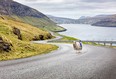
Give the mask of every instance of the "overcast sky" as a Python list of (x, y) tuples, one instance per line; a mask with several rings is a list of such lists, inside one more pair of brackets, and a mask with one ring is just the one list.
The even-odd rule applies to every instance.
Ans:
[(81, 16), (92, 16), (104, 14), (116, 14), (116, 0), (13, 0), (29, 6), (36, 9), (41, 12), (45, 14), (47, 14), (57, 16), (64, 17), (75, 18), (79, 18)]

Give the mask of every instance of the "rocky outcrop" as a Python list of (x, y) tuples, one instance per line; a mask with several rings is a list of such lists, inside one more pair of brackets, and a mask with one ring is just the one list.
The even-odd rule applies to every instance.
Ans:
[(43, 35), (39, 35), (40, 40), (44, 40), (44, 36)]
[(51, 39), (52, 38), (52, 34), (50, 33), (48, 34), (47, 35), (47, 39)]
[(0, 37), (0, 51), (4, 51), (9, 52), (11, 50), (10, 46), (12, 45), (8, 43), (3, 41), (2, 37)]
[(52, 37), (51, 33), (48, 33), (45, 37), (44, 35), (34, 36), (33, 40), (35, 41), (40, 40), (51, 39)]
[(39, 38), (38, 36), (34, 36), (33, 40), (35, 41), (40, 40), (44, 40), (44, 35), (39, 35)]
[(13, 29), (13, 33), (18, 36), (18, 39), (22, 40), (22, 38), (21, 34), (20, 29), (19, 29), (15, 27)]

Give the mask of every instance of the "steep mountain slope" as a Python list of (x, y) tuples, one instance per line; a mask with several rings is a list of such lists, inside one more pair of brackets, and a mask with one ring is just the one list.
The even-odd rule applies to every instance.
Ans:
[(37, 18), (47, 17), (45, 15), (41, 13), (36, 10), (24, 5), (18, 3), (13, 1), (14, 0), (0, 0), (0, 12), (1, 14), (12, 15), (22, 16), (26, 16), (39, 17)]
[(39, 44), (35, 44), (29, 42), (32, 40), (41, 40), (48, 39), (52, 38), (52, 35), (48, 32), (44, 30), (42, 30), (38, 28), (25, 23), (20, 21), (15, 20), (9, 17), (4, 16), (0, 16), (0, 60), (16, 59), (17, 58), (27, 57), (40, 54), (45, 53), (47, 53), (53, 50), (57, 49), (57, 47), (53, 45)]
[(73, 24), (78, 23), (76, 21), (78, 20), (75, 19), (65, 18), (61, 17), (57, 17), (49, 15), (47, 15), (51, 20), (59, 24)]
[(7, 15), (15, 19), (17, 19), (30, 24), (35, 26), (43, 28), (43, 27), (49, 30), (54, 31), (64, 30), (64, 28), (58, 26), (45, 15), (38, 11), (34, 9), (27, 6), (21, 4), (12, 0), (0, 0), (0, 14), (3, 15)]

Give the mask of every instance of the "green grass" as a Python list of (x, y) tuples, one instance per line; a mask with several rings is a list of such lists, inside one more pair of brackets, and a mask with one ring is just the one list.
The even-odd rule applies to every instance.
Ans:
[(21, 43), (18, 42), (14, 45), (13, 43), (13, 46), (16, 46), (14, 47), (12, 47), (12, 51), (8, 52), (0, 52), (0, 60), (10, 60), (14, 59), (23, 58), (29, 57), (37, 55), (45, 54), (57, 49), (58, 47), (54, 45), (42, 44), (31, 44), (27, 42), (28, 43), (24, 42), (19, 42)]
[[(75, 37), (65, 36), (65, 35), (61, 35), (61, 34), (59, 34), (58, 32), (54, 32), (54, 34), (55, 36), (61, 36), (63, 38), (59, 39), (57, 41), (55, 41), (56, 42), (58, 41), (58, 43), (72, 43), (71, 41), (75, 41), (80, 39), (74, 38)], [(70, 42), (69, 41), (70, 41)]]
[[(32, 40), (34, 36), (37, 36), (39, 39), (39, 35), (43, 35), (45, 40), (46, 39), (47, 39), (49, 35), (49, 32), (40, 29), (30, 25), (22, 22), (20, 21), (15, 20), (11, 18), (3, 17), (5, 18), (4, 20), (0, 18), (0, 37), (2, 37), (4, 41), (5, 42), (10, 43), (14, 46), (11, 46), (11, 51), (9, 52), (7, 52), (0, 50), (0, 60), (8, 60), (22, 58), (33, 56), (43, 54), (45, 54), (49, 52), (57, 49), (58, 47), (54, 45), (46, 44), (34, 44), (29, 41)], [(19, 29), (20, 29), (22, 35), (22, 39), (24, 40), (19, 40), (17, 36), (13, 33), (13, 27), (15, 27)]]
[(94, 45), (100, 45), (100, 44), (88, 42), (83, 42), (83, 44)]
[[(57, 32), (53, 33), (57, 36), (61, 36), (63, 38), (58, 41), (78, 41), (80, 40), (80, 39), (72, 37), (59, 34)], [(87, 44), (92, 45), (101, 46), (101, 44), (94, 43), (88, 42), (82, 42), (83, 44)], [(68, 42), (70, 43), (72, 42)]]
[(76, 38), (63, 35), (60, 36), (64, 37), (60, 40), (65, 41), (74, 41), (79, 39), (76, 39)]

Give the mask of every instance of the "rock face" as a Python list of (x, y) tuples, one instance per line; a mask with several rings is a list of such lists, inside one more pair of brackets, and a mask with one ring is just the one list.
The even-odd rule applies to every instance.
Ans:
[(10, 47), (11, 45), (10, 44), (3, 41), (2, 37), (0, 37), (0, 51), (4, 51), (8, 52), (12, 49)]
[(13, 29), (13, 33), (18, 36), (18, 39), (22, 40), (22, 38), (20, 30), (18, 28), (14, 27)]

